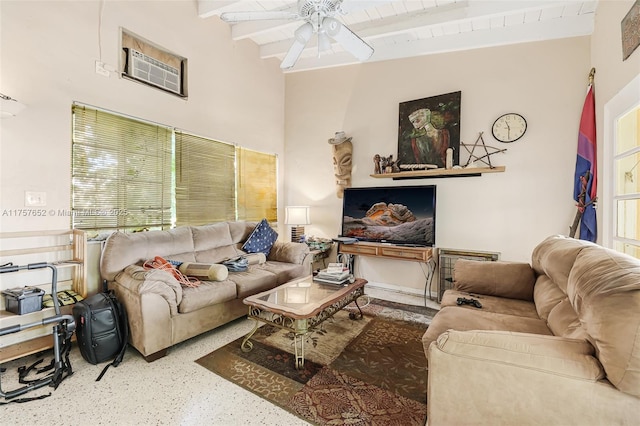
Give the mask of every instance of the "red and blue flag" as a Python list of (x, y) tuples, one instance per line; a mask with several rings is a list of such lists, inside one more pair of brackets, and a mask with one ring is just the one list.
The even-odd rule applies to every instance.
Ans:
[(582, 212), (579, 239), (595, 242), (597, 237), (597, 225), (596, 212), (594, 204), (597, 198), (597, 156), (595, 110), (595, 99), (593, 85), (590, 83), (581, 116), (579, 130), (577, 156), (574, 180), (574, 198), (578, 203), (577, 207)]

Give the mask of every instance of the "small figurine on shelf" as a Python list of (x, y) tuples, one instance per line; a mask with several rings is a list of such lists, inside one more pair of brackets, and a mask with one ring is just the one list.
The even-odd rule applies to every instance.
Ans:
[(453, 148), (449, 147), (446, 151), (446, 163), (445, 168), (448, 170), (452, 169), (453, 165)]
[(381, 169), (382, 173), (395, 173), (400, 171), (399, 167), (396, 161), (393, 160), (393, 155), (389, 155), (388, 157), (381, 157), (380, 166), (381, 164)]
[(374, 174), (380, 174), (382, 173), (381, 166), (381, 157), (379, 154), (375, 154), (373, 158), (374, 164)]

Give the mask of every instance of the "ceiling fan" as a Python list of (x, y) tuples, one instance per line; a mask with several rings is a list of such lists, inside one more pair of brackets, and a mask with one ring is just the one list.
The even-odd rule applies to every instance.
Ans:
[(344, 13), (341, 7), (343, 0), (298, 0), (298, 12), (282, 11), (225, 12), (220, 15), (221, 19), (229, 23), (257, 20), (301, 20), (306, 21), (294, 32), (294, 41), (287, 53), (280, 66), (283, 69), (289, 69), (294, 66), (313, 34), (317, 34), (319, 52), (330, 48), (330, 37), (340, 44), (344, 49), (361, 61), (369, 59), (375, 50), (333, 16)]

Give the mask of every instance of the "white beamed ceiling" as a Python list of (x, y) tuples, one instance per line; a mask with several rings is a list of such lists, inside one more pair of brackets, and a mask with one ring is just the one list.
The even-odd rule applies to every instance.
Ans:
[[(346, 14), (337, 17), (376, 50), (368, 62), (378, 61), (528, 42), (589, 35), (593, 32), (595, 12), (597, 1), (527, 0), (411, 0), (407, 1), (381, 0), (345, 0), (342, 5)], [(249, 39), (258, 45), (261, 58), (282, 60), (291, 46), (294, 31), (301, 25), (303, 21), (254, 21), (230, 24), (233, 40)], [(297, 1), (233, 1), (197, 0), (199, 17), (218, 20), (222, 12), (236, 11), (288, 10), (297, 13)], [(318, 56), (316, 36), (314, 36), (294, 67), (284, 72), (296, 72), (359, 63), (356, 59), (342, 49), (339, 44), (333, 43), (331, 49)]]

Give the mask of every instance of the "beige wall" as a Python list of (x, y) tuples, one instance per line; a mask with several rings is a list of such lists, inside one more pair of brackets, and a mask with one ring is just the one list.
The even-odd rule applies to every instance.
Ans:
[[(626, 61), (622, 61), (621, 24), (622, 20), (635, 2), (635, 0), (599, 0), (595, 22), (594, 32), (592, 36), (591, 48), (592, 66), (596, 68), (595, 82), (596, 94), (596, 107), (597, 113), (601, 112), (604, 105), (635, 77), (640, 73), (640, 48), (636, 49)], [(597, 125), (598, 139), (602, 141), (602, 114), (597, 114)]]
[[(500, 251), (503, 259), (528, 261), (533, 247), (549, 233), (567, 233), (573, 217), (572, 184), (578, 124), (589, 68), (595, 65), (598, 132), (601, 141), (603, 104), (635, 76), (640, 68), (640, 54), (637, 50), (628, 61), (621, 61), (620, 22), (634, 1), (599, 0), (594, 36), (493, 48), (300, 73), (282, 75), (276, 60), (260, 61), (256, 47), (247, 42), (232, 42), (228, 27), (214, 18), (198, 19), (194, 2), (104, 2), (101, 30), (98, 34), (101, 2), (0, 1), (0, 91), (29, 105), (18, 117), (0, 121), (0, 212), (24, 208), (24, 191), (47, 192), (47, 209), (68, 209), (70, 204), (70, 106), (77, 101), (188, 130), (197, 134), (281, 155), (281, 207), (286, 204), (310, 204), (313, 208), (308, 234), (329, 237), (339, 234), (342, 201), (335, 196), (330, 148), (326, 140), (340, 129), (354, 137), (353, 186), (438, 184), (437, 247)], [(462, 90), (462, 141), (471, 144), (482, 130), (489, 145), (508, 148), (506, 154), (494, 156), (495, 163), (508, 167), (506, 172), (470, 178), (399, 181), (371, 178), (373, 154), (396, 154), (397, 145), (397, 115), (399, 102)], [(96, 74), (93, 66), (101, 50), (104, 63), (117, 67), (119, 27), (127, 29), (189, 59), (189, 101), (113, 76), (106, 78)], [(422, 289), (425, 275), (417, 264), (380, 260), (364, 260), (360, 265), (366, 279), (411, 288)], [(501, 145), (490, 136), (490, 126), (497, 116), (511, 110), (525, 115), (530, 127), (525, 137), (514, 144)], [(69, 226), (67, 217), (24, 218), (0, 215), (2, 232), (64, 228)]]
[[(286, 75), (286, 174), (289, 179), (285, 195), (288, 204), (308, 204), (312, 206), (312, 225), (307, 227), (308, 233), (331, 238), (340, 232), (341, 200), (334, 195), (331, 152), (326, 140), (336, 131), (343, 130), (353, 137), (354, 149), (353, 186), (437, 184), (438, 192), (436, 245), (440, 247), (500, 252), (503, 260), (528, 261), (535, 245), (551, 233), (567, 234), (576, 212), (572, 198), (578, 127), (590, 67), (596, 67), (596, 103), (600, 170), (602, 159), (603, 105), (640, 72), (640, 51), (623, 63), (620, 42), (620, 22), (635, 1), (599, 0), (593, 36), (471, 51)], [(487, 144), (507, 148), (507, 153), (493, 157), (496, 164), (507, 166), (506, 173), (467, 178), (396, 181), (371, 178), (374, 154), (396, 154), (398, 103), (450, 92), (462, 90), (461, 138), (464, 143), (473, 143), (481, 131)], [(415, 264), (362, 257), (359, 272), (371, 282), (416, 292), (424, 288), (424, 270)], [(524, 138), (512, 144), (501, 145), (490, 136), (490, 125), (497, 116), (508, 111), (518, 112), (527, 117), (529, 128)], [(599, 210), (598, 219), (601, 226), (602, 214)]]
[[(260, 61), (256, 46), (248, 42), (231, 42), (229, 26), (214, 18), (198, 19), (195, 2), (177, 1), (129, 2), (97, 1), (0, 1), (1, 71), (0, 92), (17, 99), (28, 106), (19, 116), (0, 121), (0, 215), (0, 228), (3, 232), (69, 228), (68, 217), (11, 217), (11, 210), (24, 208), (24, 191), (46, 191), (47, 210), (70, 209), (70, 191), (71, 104), (76, 101), (190, 131), (202, 136), (282, 155), (284, 144), (284, 78), (276, 61)], [(103, 61), (114, 67), (118, 66), (120, 26), (188, 59), (189, 100), (185, 100), (141, 84), (120, 78), (114, 73), (108, 78), (96, 74), (94, 62), (98, 59), (101, 47)], [(99, 33), (100, 4), (104, 5)]]
[[(436, 243), (437, 247), (501, 252), (501, 259), (528, 261), (533, 247), (548, 235), (568, 232), (574, 213), (572, 196), (578, 125), (590, 64), (589, 37), (576, 38), (421, 57), (412, 59), (366, 64), (344, 68), (289, 74), (286, 79), (286, 199), (293, 204), (308, 204), (312, 206), (312, 224), (307, 233), (331, 237), (340, 233), (342, 204), (334, 193), (331, 152), (327, 140), (335, 131), (343, 130), (353, 137), (354, 151), (353, 187), (371, 186), (436, 184), (438, 193)], [(506, 172), (475, 177), (397, 181), (371, 178), (374, 154), (396, 154), (397, 144), (398, 103), (450, 92), (462, 90), (461, 121), (461, 140), (472, 145), (481, 131), (488, 145), (507, 149), (507, 153), (494, 156), (492, 162), (506, 166)], [(424, 288), (424, 271), (416, 264), (362, 257), (360, 261), (360, 274), (374, 282), (418, 289)], [(524, 115), (528, 121), (528, 131), (522, 139), (512, 144), (501, 144), (491, 137), (490, 126), (499, 115), (512, 111)], [(461, 150), (461, 160), (466, 162), (466, 150)]]
[[(595, 83), (596, 107), (596, 124), (598, 147), (598, 167), (599, 173), (598, 196), (600, 201), (598, 209), (598, 229), (603, 232), (607, 231), (611, 232), (613, 211), (611, 203), (606, 203), (606, 197), (612, 195), (605, 193), (605, 188), (613, 183), (612, 168), (602, 162), (605, 160), (605, 151), (613, 145), (612, 132), (607, 133), (606, 129), (614, 128), (615, 115), (611, 117), (610, 123), (605, 123), (605, 106), (614, 98), (618, 99), (615, 103), (619, 105), (619, 95), (621, 90), (640, 75), (640, 48), (636, 49), (626, 61), (622, 61), (621, 28), (620, 23), (635, 2), (634, 0), (617, 1), (609, 0), (600, 0), (596, 16), (594, 32), (592, 38), (591, 48), (592, 66), (596, 68)], [(635, 106), (640, 102), (640, 93), (622, 93), (625, 99), (635, 100)], [(602, 234), (599, 237), (599, 242), (609, 246), (613, 243)], [(624, 113), (617, 109), (615, 113)]]

